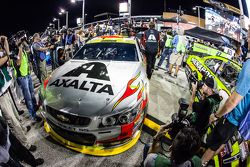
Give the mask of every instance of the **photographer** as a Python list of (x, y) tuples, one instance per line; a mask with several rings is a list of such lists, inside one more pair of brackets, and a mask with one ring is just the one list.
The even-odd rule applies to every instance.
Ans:
[(17, 43), (18, 51), (18, 55), (17, 59), (14, 59), (13, 61), (15, 72), (15, 74), (17, 78), (18, 83), (20, 86), (22, 90), (22, 92), (24, 96), (26, 106), (32, 119), (38, 122), (40, 122), (42, 119), (36, 115), (36, 111), (37, 111), (39, 107), (38, 107), (36, 99), (32, 80), (30, 73), (30, 70), (28, 56), (27, 52), (24, 49), (24, 47), (27, 47), (28, 43), (27, 45), (26, 41), (18, 40)]
[(21, 141), (23, 145), (31, 151), (35, 151), (36, 150), (36, 146), (32, 145), (29, 144), (25, 135), (25, 131), (29, 131), (21, 125), (19, 115), (17, 114), (17, 110), (12, 99), (10, 95), (9, 88), (12, 80), (9, 68), (7, 64), (8, 64), (9, 56), (8, 54), (10, 53), (9, 49), (9, 45), (7, 39), (8, 38), (4, 36), (0, 36), (1, 41), (0, 50), (0, 99), (1, 109), (3, 116), (8, 124), (13, 134)]
[(217, 123), (209, 136), (208, 135), (207, 142), (208, 148), (204, 154), (202, 160), (203, 166), (207, 166), (208, 162), (212, 159), (214, 155), (218, 154), (224, 147), (227, 142), (231, 139), (240, 126), (242, 128), (242, 122), (244, 128), (246, 128), (249, 132), (249, 128), (246, 123), (245, 127), (244, 126), (244, 122), (249, 123), (249, 114), (248, 116), (250, 105), (250, 82), (249, 84), (250, 77), (249, 72), (250, 74), (250, 29), (248, 32), (248, 48), (249, 50), (246, 59), (240, 72), (238, 76), (235, 90), (232, 93), (223, 106), (219, 110), (214, 113), (210, 115), (209, 122), (217, 122)]
[(190, 101), (190, 105), (189, 105), (193, 112), (192, 113), (192, 114), (188, 116), (191, 117), (191, 122), (195, 127), (201, 137), (206, 131), (206, 127), (208, 126), (209, 122), (209, 117), (210, 115), (218, 110), (220, 102), (221, 102), (221, 98), (217, 92), (217, 84), (215, 80), (213, 78), (207, 77), (204, 83), (201, 88), (202, 96), (203, 94), (203, 99), (198, 102), (194, 102), (196, 94), (197, 88), (197, 81), (196, 84), (192, 83), (192, 93)]
[(201, 161), (199, 157), (195, 156), (195, 155), (198, 151), (200, 147), (200, 139), (198, 133), (192, 128), (185, 128), (180, 131), (175, 138), (170, 148), (170, 158), (167, 157), (159, 154), (160, 151), (161, 139), (166, 133), (162, 127), (161, 129), (154, 138), (153, 142), (150, 148), (149, 149), (148, 154), (144, 162), (144, 167), (200, 167), (201, 165)]
[(41, 41), (40, 35), (37, 33), (36, 32), (33, 36), (33, 42), (32, 46), (34, 53), (35, 58), (36, 60), (38, 71), (38, 77), (41, 84), (44, 80), (45, 80), (47, 76), (46, 63), (46, 51), (53, 48), (53, 46), (45, 47), (43, 43)]

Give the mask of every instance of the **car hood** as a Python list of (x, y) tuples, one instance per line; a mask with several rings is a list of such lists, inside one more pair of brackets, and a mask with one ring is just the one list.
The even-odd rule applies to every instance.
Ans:
[[(47, 105), (59, 111), (84, 116), (100, 116), (110, 114), (114, 110), (114, 106), (124, 93), (127, 88), (128, 83), (135, 86), (139, 84), (141, 76), (139, 76), (141, 73), (141, 62), (117, 62), (119, 61), (94, 62), (83, 60), (71, 60), (56, 70), (52, 75), (47, 85), (46, 90), (46, 97), (45, 97)], [(120, 106), (116, 109), (123, 109), (130, 106)], [(133, 101), (134, 97), (126, 100)]]

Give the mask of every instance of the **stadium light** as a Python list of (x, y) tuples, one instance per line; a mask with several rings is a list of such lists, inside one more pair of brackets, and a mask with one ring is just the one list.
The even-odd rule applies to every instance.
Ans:
[(191, 9), (195, 10), (193, 11), (198, 10), (198, 22), (200, 28), (200, 8), (204, 9), (205, 11), (205, 8), (201, 6), (196, 6)]
[(85, 0), (71, 0), (71, 3), (76, 3), (78, 1), (82, 1), (82, 26), (84, 30), (85, 19), (85, 15), (86, 17), (85, 12)]
[(61, 8), (59, 14), (59, 15), (66, 14), (66, 27), (68, 30), (68, 11), (64, 10), (66, 9)]
[(56, 22), (57, 21), (58, 25), (57, 23), (58, 29), (59, 32), (60, 28), (60, 19), (54, 18), (53, 17), (53, 22)]

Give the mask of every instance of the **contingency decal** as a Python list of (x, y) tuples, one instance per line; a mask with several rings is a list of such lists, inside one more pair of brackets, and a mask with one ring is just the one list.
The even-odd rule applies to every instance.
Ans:
[(192, 58), (191, 61), (198, 70), (198, 71), (202, 73), (203, 72), (204, 72), (206, 76), (211, 77), (213, 77), (207, 69), (196, 59)]
[(140, 72), (135, 76), (137, 77), (135, 77), (128, 81), (130, 82), (127, 83), (127, 86), (126, 90), (122, 96), (114, 105), (112, 109), (112, 112), (118, 105), (118, 104), (126, 98), (132, 95), (138, 90), (140, 86), (140, 81), (138, 84), (133, 90), (131, 84), (139, 77), (141, 72)]
[[(68, 72), (61, 77), (67, 77), (66, 79), (62, 78), (57, 79), (50, 84), (49, 86), (62, 87), (67, 88), (71, 87), (75, 89), (83, 90), (98, 93), (106, 93), (110, 95), (114, 95), (111, 85), (97, 82), (89, 81), (84, 80), (79, 83), (79, 81), (78, 77), (82, 74), (87, 74), (87, 78), (92, 78), (101, 80), (110, 81), (107, 70), (106, 65), (102, 63), (96, 62), (91, 62), (93, 63), (88, 63), (80, 66)], [(69, 79), (69, 77), (76, 77), (76, 79)]]

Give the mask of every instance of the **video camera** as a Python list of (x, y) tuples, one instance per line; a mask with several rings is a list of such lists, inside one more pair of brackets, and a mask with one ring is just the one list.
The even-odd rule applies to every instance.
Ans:
[(9, 44), (9, 48), (11, 52), (12, 53), (8, 56), (12, 59), (17, 59), (18, 47), (25, 41), (26, 43), (30, 43), (28, 41), (28, 32), (24, 30), (20, 30), (22, 31), (18, 31), (16, 34), (12, 35), (8, 42)]
[(45, 45), (48, 46), (54, 45), (55, 41), (54, 36), (58, 33), (57, 30), (50, 27), (48, 27), (42, 35), (41, 38), (46, 38), (46, 42)]
[(24, 41), (28, 42), (27, 37), (27, 32), (23, 30), (21, 31), (20, 31), (13, 35), (11, 37), (9, 40), (9, 42), (10, 50), (14, 50), (18, 48), (16, 47), (19, 47)]

